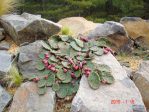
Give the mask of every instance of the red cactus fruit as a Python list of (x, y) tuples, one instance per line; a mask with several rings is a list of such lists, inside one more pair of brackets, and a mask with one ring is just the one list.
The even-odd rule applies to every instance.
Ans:
[(108, 54), (110, 52), (108, 50), (104, 49), (103, 52), (104, 50), (104, 54)]
[(48, 75), (47, 75), (43, 78), (48, 79)]
[(108, 47), (104, 49), (106, 49), (106, 50), (112, 53), (113, 53), (113, 50), (110, 48)]
[(35, 82), (37, 82), (41, 79), (37, 77), (32, 80)]
[(49, 65), (48, 63), (47, 63), (45, 64), (44, 64), (47, 69)]
[(45, 58), (45, 59), (49, 59), (49, 54), (47, 53), (44, 54)]
[(49, 70), (55, 71), (55, 67), (51, 67), (51, 69)]
[(68, 58), (69, 63), (74, 64), (73, 60), (70, 58)]
[(85, 61), (82, 62), (83, 66), (84, 65), (88, 63)]
[(47, 70), (51, 70), (51, 66), (52, 67), (50, 64), (47, 68), (49, 69)]
[(114, 54), (114, 51), (110, 48), (105, 48), (105, 49), (113, 54)]
[(42, 61), (44, 64), (48, 64), (48, 60), (47, 59), (43, 59)]
[(83, 63), (81, 62), (79, 62), (79, 68), (82, 69), (83, 67)]
[(106, 80), (102, 80), (100, 81), (104, 84), (107, 84), (107, 81)]
[(85, 74), (86, 78), (87, 77), (92, 73), (90, 71), (86, 71)]
[(77, 65), (75, 65), (74, 64), (73, 69), (77, 71), (78, 69), (79, 71), (79, 66)]
[(84, 71), (87, 72), (87, 71), (91, 72), (91, 69), (89, 68), (84, 68)]
[(68, 70), (64, 68), (63, 69), (63, 70), (65, 74)]
[(80, 37), (80, 41), (81, 40), (84, 42), (88, 42), (89, 40), (88, 39), (84, 37)]
[(57, 73), (57, 71), (55, 67), (51, 67), (51, 69), (49, 69), (53, 72)]
[(76, 78), (75, 74), (72, 72), (71, 75), (72, 78)]
[(51, 67), (55, 67), (55, 65), (53, 64), (51, 64)]

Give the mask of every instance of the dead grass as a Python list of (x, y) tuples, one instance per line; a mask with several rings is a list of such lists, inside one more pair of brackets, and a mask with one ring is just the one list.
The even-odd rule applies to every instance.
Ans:
[(0, 0), (0, 16), (4, 14), (8, 13), (14, 9), (17, 5), (17, 0)]
[(10, 49), (7, 51), (12, 54), (16, 54), (19, 48), (19, 46), (17, 46), (11, 38), (7, 35), (5, 39), (5, 41), (7, 41), (10, 45)]
[(138, 68), (140, 64), (140, 62), (143, 60), (139, 57), (136, 57), (132, 55), (127, 55), (123, 56), (119, 55), (120, 56), (116, 56), (116, 57), (118, 61), (127, 62), (129, 63), (130, 67), (133, 71), (136, 71)]
[(56, 104), (55, 112), (70, 112), (71, 104), (74, 97), (74, 94), (73, 96), (69, 96), (64, 99), (57, 99)]

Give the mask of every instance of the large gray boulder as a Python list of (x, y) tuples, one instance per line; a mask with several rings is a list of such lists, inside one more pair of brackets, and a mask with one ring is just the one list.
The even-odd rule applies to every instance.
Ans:
[(141, 63), (139, 69), (134, 73), (133, 78), (134, 83), (135, 83), (139, 90), (143, 98), (143, 100), (147, 108), (149, 109), (149, 61), (144, 61), (142, 62)]
[(47, 88), (47, 93), (45, 95), (39, 96), (38, 92), (38, 88), (36, 84), (32, 82), (27, 82), (23, 84), (22, 83), (21, 87), (19, 87), (14, 96), (12, 104), (10, 108), (10, 111), (8, 112), (54, 112), (55, 104), (55, 93), (51, 88)]
[(0, 85), (0, 112), (4, 112), (4, 108), (7, 106), (10, 101), (12, 97), (9, 93), (7, 93)]
[(108, 21), (103, 24), (98, 24), (96, 28), (94, 30), (90, 32), (88, 36), (90, 37), (88, 38), (98, 37), (103, 36), (107, 36), (112, 34), (119, 33), (123, 35), (126, 35), (127, 37), (127, 33), (124, 26), (121, 24), (117, 22), (112, 21)]
[(28, 78), (34, 74), (39, 74), (40, 72), (38, 71), (36, 67), (38, 59), (38, 55), (43, 51), (42, 42), (44, 42), (39, 40), (37, 41), (36, 41), (27, 45), (20, 47), (19, 55), (18, 60), (18, 66), (22, 75), (25, 77), (23, 78)]
[(73, 100), (71, 108), (71, 112), (146, 112), (146, 109), (142, 100), (142, 98), (139, 92), (139, 91), (133, 82), (128, 77), (126, 72), (118, 62), (115, 58), (115, 57), (110, 54), (99, 57), (96, 57), (94, 61), (94, 63), (100, 64), (104, 64), (108, 65), (111, 69), (112, 71), (112, 75), (113, 75), (115, 79), (115, 83), (114, 83), (111, 85), (101, 85), (99, 89), (95, 90), (94, 90), (90, 88), (86, 77), (84, 75), (82, 78), (80, 84), (79, 89), (76, 95)]
[(5, 74), (6, 76), (11, 67), (11, 65), (13, 61), (13, 55), (8, 53), (9, 52), (3, 51), (0, 50), (0, 79), (5, 77)]
[(119, 51), (130, 52), (132, 50), (133, 42), (129, 39), (126, 29), (125, 31), (125, 27), (121, 24), (117, 22), (112, 21), (108, 21), (103, 24), (98, 24), (96, 28), (89, 33), (88, 36), (89, 39), (98, 38), (105, 37), (111, 42), (112, 46), (112, 47), (115, 51)]
[(26, 13), (21, 14), (23, 15), (15, 15), (11, 14), (2, 16), (0, 21), (4, 28), (6, 32), (10, 33), (9, 34), (18, 45), (27, 42), (32, 42), (36, 40), (41, 40), (46, 39), (50, 36), (56, 34), (60, 31), (61, 27), (62, 26), (58, 24), (48, 20), (41, 18), (41, 16), (39, 15), (34, 15)]

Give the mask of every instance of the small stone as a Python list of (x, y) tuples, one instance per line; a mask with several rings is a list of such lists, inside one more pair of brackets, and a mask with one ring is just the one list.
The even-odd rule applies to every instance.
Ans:
[(11, 99), (12, 98), (11, 95), (9, 95), (0, 85), (0, 112), (3, 112), (4, 108), (7, 106)]
[(4, 41), (0, 42), (0, 50), (8, 50), (10, 48), (10, 44), (8, 42)]
[(0, 78), (1, 78), (5, 77), (3, 76), (7, 74), (10, 69), (12, 63), (13, 57), (13, 56), (6, 51), (0, 51)]

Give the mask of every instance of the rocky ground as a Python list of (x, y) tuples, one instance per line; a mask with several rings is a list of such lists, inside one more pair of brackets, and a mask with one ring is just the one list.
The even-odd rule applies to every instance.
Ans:
[[(18, 15), (8, 15), (4, 16), (0, 19), (3, 28), (0, 28), (0, 95), (0, 112), (57, 112), (93, 112), (97, 111), (108, 112), (132, 112), (130, 111), (139, 112), (148, 112), (145, 110), (149, 108), (149, 98), (148, 100), (149, 92), (149, 70), (149, 49), (145, 49), (149, 47), (148, 26), (147, 28), (148, 22), (139, 18), (122, 18), (120, 23), (109, 21), (103, 24), (90, 22), (83, 18), (79, 17), (71, 18), (67, 18), (56, 23), (44, 19), (38, 16), (25, 13), (20, 16)], [(87, 37), (90, 39), (104, 37), (114, 51), (116, 52), (114, 56), (110, 54), (103, 56), (95, 58), (94, 62), (98, 62), (98, 64), (105, 64), (109, 66), (112, 70), (112, 74), (116, 80), (114, 84), (106, 86), (102, 85), (97, 91), (90, 89), (85, 77), (82, 77), (79, 89), (76, 95), (71, 96), (64, 99), (58, 99), (52, 89), (48, 87), (48, 92), (43, 96), (39, 96), (37, 93), (37, 89), (36, 84), (23, 79), (21, 86), (9, 86), (9, 83), (5, 83), (5, 79), (13, 63), (17, 63), (20, 72), (23, 78), (27, 77), (33, 73), (38, 73), (35, 69), (34, 64), (36, 58), (32, 57), (36, 54), (38, 54), (42, 51), (40, 41), (35, 40), (45, 40), (52, 35), (60, 32), (61, 25), (69, 27), (73, 33), (74, 37), (80, 36)], [(135, 27), (136, 25), (140, 27), (137, 30)], [(17, 24), (13, 22), (18, 20)], [(146, 29), (145, 31), (141, 29)]]

